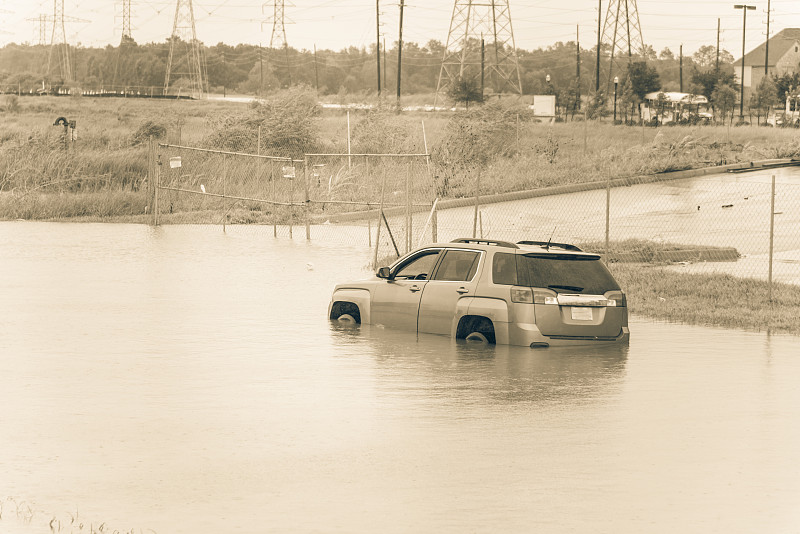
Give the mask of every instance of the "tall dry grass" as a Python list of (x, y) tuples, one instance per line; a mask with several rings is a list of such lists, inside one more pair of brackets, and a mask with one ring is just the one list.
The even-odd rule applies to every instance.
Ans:
[[(259, 127), (262, 131), (261, 154), (298, 156), (307, 151), (346, 153), (348, 144), (348, 114), (343, 111), (318, 111), (307, 91), (297, 90), (259, 104), (152, 100), (39, 97), (20, 98), (14, 112), (1, 112), (5, 130), (0, 134), (0, 192), (6, 193), (0, 204), (0, 217), (46, 218), (80, 216), (71, 214), (102, 213), (112, 216), (140, 215), (146, 204), (141, 191), (147, 171), (147, 149), (143, 141), (151, 135), (169, 143), (255, 152)], [(415, 201), (473, 196), (479, 181), (481, 194), (507, 192), (771, 158), (800, 156), (800, 145), (794, 130), (759, 127), (678, 126), (655, 128), (632, 127), (594, 121), (547, 124), (537, 122), (528, 109), (517, 103), (497, 103), (466, 111), (437, 113), (409, 112), (398, 114), (388, 104), (375, 111), (350, 111), (350, 151), (364, 153), (423, 153), (427, 150), (432, 156), (432, 167), (416, 168)], [(333, 201), (376, 201), (380, 194), (380, 176), (389, 175), (394, 181), (389, 192), (401, 190), (406, 170), (390, 160), (377, 164), (338, 159), (314, 168), (315, 180), (310, 184), (312, 197)], [(254, 197), (254, 187), (266, 187), (263, 181), (252, 180), (246, 164), (229, 172), (229, 183), (241, 196)], [(77, 121), (77, 141), (64, 151), (63, 128), (51, 125), (58, 116)], [(209, 206), (190, 201), (187, 210), (204, 210)]]

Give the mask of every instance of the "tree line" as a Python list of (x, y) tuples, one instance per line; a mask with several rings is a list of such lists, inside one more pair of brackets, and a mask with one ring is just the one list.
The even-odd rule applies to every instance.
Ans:
[[(368, 95), (376, 93), (379, 75), (383, 92), (393, 95), (396, 88), (398, 47), (396, 42), (381, 52), (381, 72), (378, 76), (376, 46), (352, 47), (341, 50), (272, 49), (246, 44), (231, 45), (220, 43), (212, 46), (200, 46), (208, 91), (263, 95), (301, 83), (316, 89), (319, 95)], [(127, 37), (118, 45), (99, 48), (68, 47), (73, 81), (62, 80), (57, 74), (59, 53), (44, 45), (9, 44), (0, 49), (0, 88), (6, 92), (33, 92), (45, 88), (69, 86), (84, 89), (124, 89), (143, 92), (153, 88), (163, 88), (172, 43), (174, 50), (171, 78), (177, 88), (189, 84), (184, 73), (189, 72), (189, 44), (182, 41), (140, 44)], [(688, 57), (678, 57), (667, 47), (659, 53), (647, 46), (643, 54), (631, 59), (625, 72), (619, 73), (618, 101), (623, 117), (631, 115), (646, 93), (653, 91), (680, 91), (701, 94), (718, 104), (730, 101), (730, 90), (737, 94), (738, 88), (733, 77), (733, 55), (707, 44)], [(610, 98), (608, 80), (610, 50), (601, 47), (601, 95), (595, 93), (596, 48), (579, 49), (574, 40), (532, 50), (517, 49), (523, 94), (555, 94), (559, 106), (565, 113), (574, 112), (587, 97), (606, 102)], [(432, 93), (436, 90), (445, 47), (439, 40), (430, 40), (426, 44), (404, 43), (402, 51), (402, 91), (403, 95)], [(766, 78), (747, 103), (749, 108), (761, 109), (779, 103), (786, 91), (798, 86), (797, 74)], [(475, 84), (478, 76), (473, 75), (471, 83)]]

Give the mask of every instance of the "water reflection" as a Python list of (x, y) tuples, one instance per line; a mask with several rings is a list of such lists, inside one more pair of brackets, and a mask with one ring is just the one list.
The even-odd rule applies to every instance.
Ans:
[(613, 393), (623, 378), (629, 349), (628, 345), (615, 345), (568, 347), (552, 347), (545, 349), (534, 349), (505, 345), (482, 345), (430, 334), (415, 334), (369, 325), (347, 325), (331, 321), (330, 326), (336, 348), (347, 357), (369, 357), (375, 360), (383, 372), (394, 375), (405, 374), (410, 381), (415, 376), (421, 376), (425, 395), (447, 390), (454, 402), (479, 402), (541, 404), (557, 402), (583, 401)]

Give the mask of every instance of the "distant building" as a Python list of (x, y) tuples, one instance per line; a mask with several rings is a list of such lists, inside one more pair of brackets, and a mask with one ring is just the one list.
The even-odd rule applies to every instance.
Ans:
[[(766, 41), (744, 56), (744, 77), (745, 99), (749, 97), (750, 92), (758, 87), (765, 74), (765, 64), (768, 60), (768, 67), (769, 75), (779, 75), (800, 71), (800, 28), (786, 28), (769, 39), (769, 55), (766, 59)], [(733, 64), (737, 86), (741, 84), (742, 66), (742, 61), (739, 57)]]

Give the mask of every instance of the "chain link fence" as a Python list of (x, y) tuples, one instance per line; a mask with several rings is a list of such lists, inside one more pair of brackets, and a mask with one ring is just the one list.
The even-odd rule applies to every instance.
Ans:
[[(551, 124), (535, 126), (515, 115), (503, 124), (492, 123), (491, 150), (503, 154), (506, 167), (487, 165), (472, 148), (487, 142), (485, 132), (477, 134), (470, 127), (451, 132), (451, 145), (437, 138), (436, 155), (430, 156), (427, 140), (408, 142), (400, 153), (350, 153), (349, 119), (336, 152), (287, 157), (287, 150), (271, 156), (261, 135), (226, 142), (231, 151), (203, 149), (178, 144), (172, 135), (167, 144), (151, 144), (150, 184), (154, 223), (262, 224), (265, 235), (369, 246), (371, 264), (385, 264), (421, 244), (464, 237), (565, 242), (605, 255), (608, 262), (649, 262), (692, 273), (714, 272), (800, 284), (800, 170), (791, 160), (769, 161), (760, 168), (749, 163), (594, 181), (588, 173), (560, 186), (561, 179), (541, 180), (556, 159), (563, 163), (565, 142)], [(643, 129), (628, 132), (641, 142), (638, 154), (645, 154), (661, 133)], [(572, 128), (573, 154), (587, 151), (588, 127), (584, 125)], [(671, 149), (678, 167), (683, 150), (690, 149), (683, 140)]]

